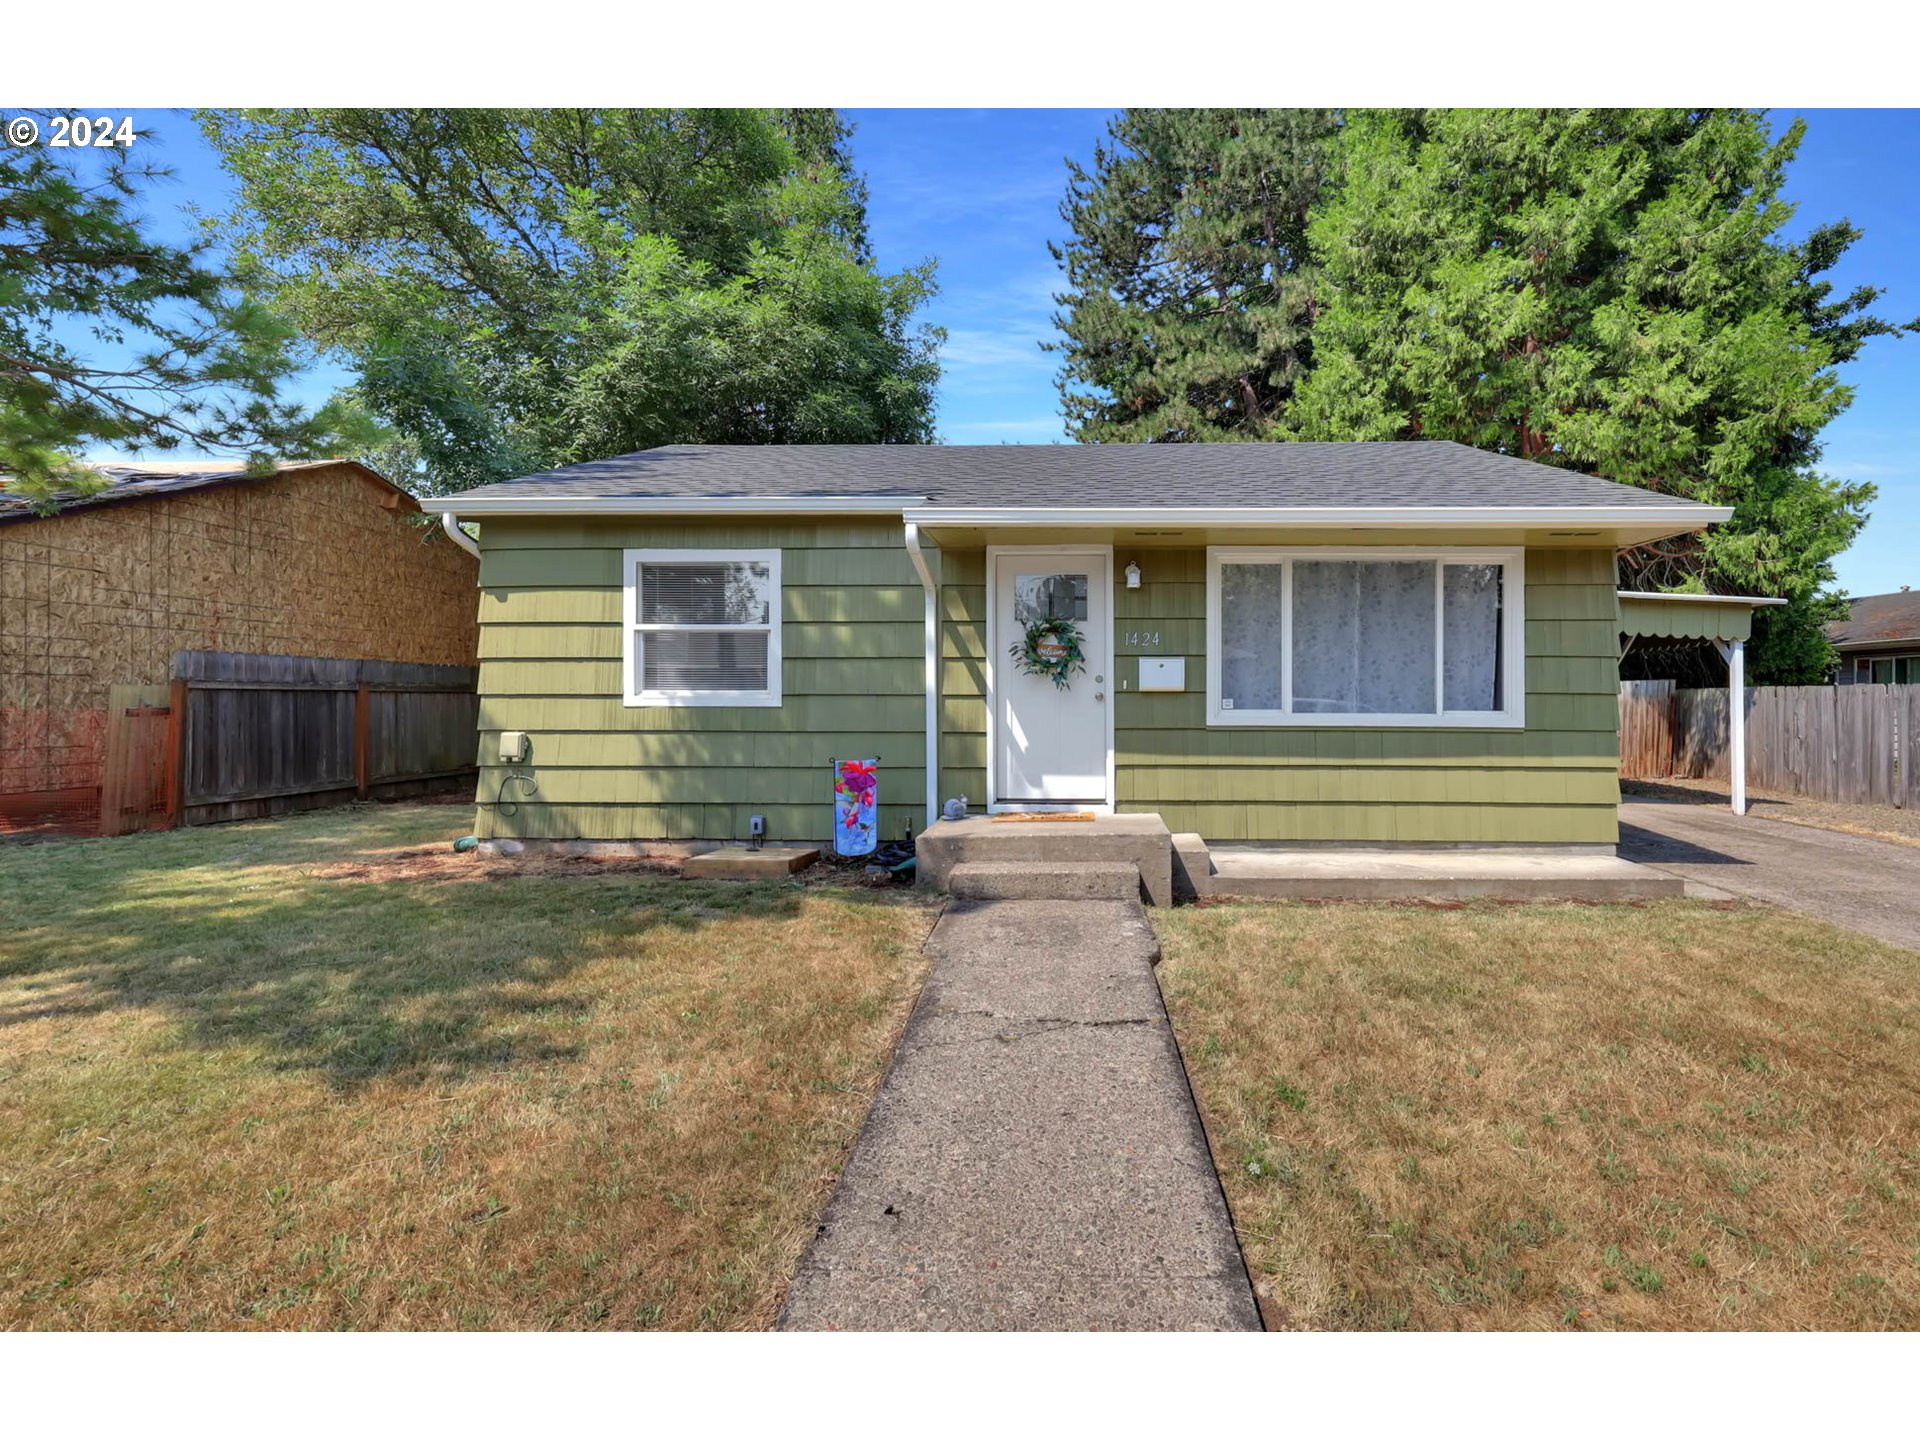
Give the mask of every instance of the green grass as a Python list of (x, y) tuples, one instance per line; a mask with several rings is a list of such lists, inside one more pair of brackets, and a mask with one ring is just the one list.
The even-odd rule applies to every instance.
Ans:
[(1772, 908), (1671, 903), (1651, 907), (1231, 905), (1156, 913), (1161, 981), (1265, 1315), (1273, 1327), (1330, 1329), (1727, 1328), (1913, 1328), (1920, 1325), (1920, 1150), (1914, 1100), (1920, 1093), (1920, 956)]
[(910, 896), (823, 888), (688, 882), (635, 865), (523, 863), (449, 851), (471, 814), (446, 806), (393, 806), (171, 833), (0, 849), (0, 1327), (739, 1328), (768, 1323), (860, 1121), (922, 971), (919, 948), (932, 916)]

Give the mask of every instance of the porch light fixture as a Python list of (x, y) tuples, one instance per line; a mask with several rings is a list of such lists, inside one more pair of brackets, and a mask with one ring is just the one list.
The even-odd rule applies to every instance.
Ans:
[(1142, 572), (1137, 562), (1129, 562), (1124, 571), (1126, 588), (1132, 590), (1141, 588)]

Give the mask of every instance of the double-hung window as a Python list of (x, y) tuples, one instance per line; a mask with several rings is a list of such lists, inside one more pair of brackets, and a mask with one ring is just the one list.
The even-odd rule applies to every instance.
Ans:
[(1524, 723), (1523, 550), (1467, 550), (1209, 549), (1207, 582), (1208, 720), (1211, 725), (1518, 727)]
[(624, 643), (625, 703), (631, 706), (778, 706), (781, 702), (781, 555), (779, 550), (700, 550), (640, 549), (624, 551)]

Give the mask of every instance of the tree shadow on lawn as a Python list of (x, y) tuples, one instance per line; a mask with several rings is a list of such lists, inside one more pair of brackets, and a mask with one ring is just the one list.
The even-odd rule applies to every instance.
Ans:
[[(254, 837), (240, 835), (232, 845), (195, 845), (191, 869), (163, 863), (181, 852), (157, 846), (138, 869), (121, 864), (110, 883), (64, 883), (57, 864), (12, 885), (0, 926), (0, 1033), (31, 1022), (141, 1011), (167, 1016), (186, 1045), (257, 1052), (267, 1067), (315, 1073), (339, 1091), (377, 1080), (417, 1085), (446, 1082), (477, 1070), (576, 1060), (585, 1053), (593, 996), (570, 982), (581, 968), (615, 953), (641, 956), (652, 942), (731, 919), (793, 919), (808, 898), (799, 888), (620, 876), (498, 878), (487, 884), (424, 884), (317, 878), (296, 868), (303, 859), (347, 860), (337, 837), (302, 837), (249, 855)], [(887, 903), (848, 891), (836, 901)]]

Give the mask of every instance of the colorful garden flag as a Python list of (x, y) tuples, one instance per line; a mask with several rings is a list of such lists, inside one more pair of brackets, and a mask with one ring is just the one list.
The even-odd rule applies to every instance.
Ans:
[(868, 760), (836, 762), (834, 787), (835, 847), (837, 853), (849, 856), (872, 854), (877, 845), (877, 758)]

